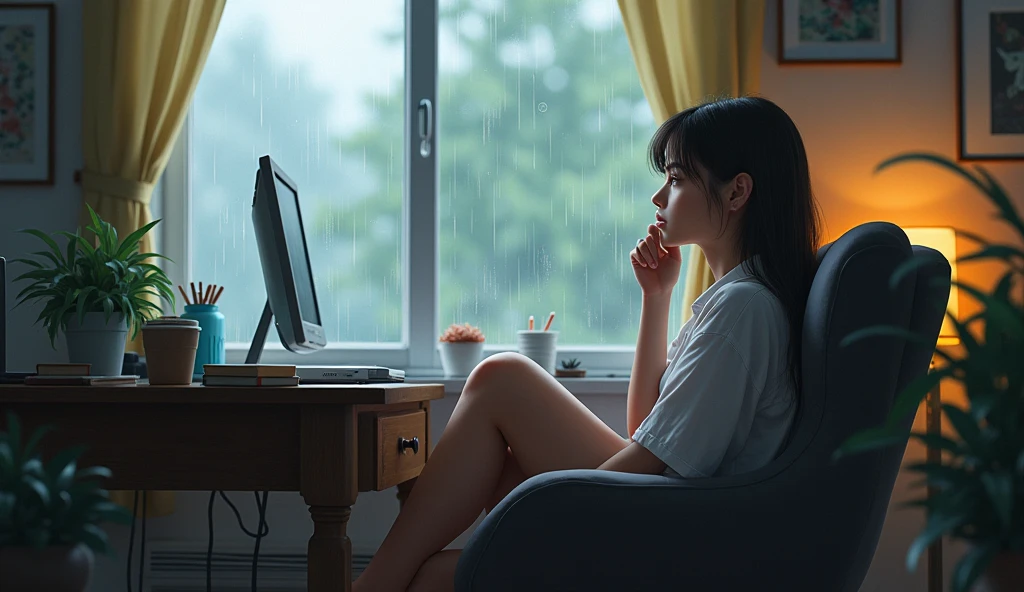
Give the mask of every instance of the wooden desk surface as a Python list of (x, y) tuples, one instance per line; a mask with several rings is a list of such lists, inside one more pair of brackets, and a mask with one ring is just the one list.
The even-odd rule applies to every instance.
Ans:
[(156, 386), (145, 384), (134, 386), (50, 386), (0, 385), (0, 404), (19, 402), (44, 403), (166, 403), (208, 404), (215, 403), (318, 404), (387, 405), (410, 402), (419, 402), (444, 398), (443, 384), (401, 383), (383, 383), (359, 385), (304, 385), (296, 387), (209, 387), (196, 384), (185, 386)]
[[(75, 387), (0, 385), (0, 418), (8, 410), (18, 414), (26, 430), (45, 423), (56, 427), (39, 446), (44, 454), (70, 446), (87, 445), (81, 464), (109, 466), (114, 476), (104, 485), (114, 490), (207, 490), (298, 491), (309, 506), (315, 529), (308, 546), (308, 591), (313, 592), (345, 592), (351, 589), (351, 544), (345, 529), (358, 491), (382, 488), (374, 476), (408, 479), (398, 486), (403, 500), (429, 451), (429, 401), (444, 397), (443, 384), (392, 383), (367, 385), (311, 385), (295, 387), (111, 386), (81, 386)], [(387, 450), (391, 457), (407, 454), (399, 439), (422, 436), (422, 456), (411, 465), (375, 463)]]

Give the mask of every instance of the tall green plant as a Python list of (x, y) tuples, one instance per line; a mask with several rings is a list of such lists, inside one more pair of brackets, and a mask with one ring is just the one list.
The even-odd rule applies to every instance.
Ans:
[(12, 412), (7, 413), (7, 431), (0, 431), (0, 546), (29, 546), (39, 549), (49, 546), (84, 544), (97, 552), (105, 553), (109, 551), (108, 537), (100, 526), (102, 522), (128, 523), (131, 517), (125, 509), (109, 501), (108, 492), (101, 488), (99, 480), (111, 477), (111, 472), (105, 467), (78, 468), (78, 459), (83, 452), (81, 446), (58, 451), (44, 462), (36, 448), (45, 434), (51, 430), (50, 426), (38, 427), (23, 443), (21, 424)]
[(162, 269), (146, 260), (153, 258), (167, 258), (155, 253), (139, 253), (139, 242), (160, 220), (155, 220), (133, 232), (119, 242), (116, 229), (101, 218), (87, 205), (92, 223), (86, 229), (95, 236), (92, 242), (79, 234), (63, 231), (56, 233), (68, 239), (63, 251), (54, 239), (39, 230), (29, 229), (19, 231), (38, 237), (49, 249), (33, 253), (38, 259), (15, 259), (33, 268), (14, 281), (32, 281), (18, 295), (18, 305), (40, 299), (46, 303), (35, 323), (43, 322), (53, 346), (58, 330), (66, 330), (69, 316), (76, 313), (80, 323), (88, 312), (104, 313), (107, 322), (114, 313), (124, 314), (134, 340), (143, 322), (160, 314), (160, 308), (145, 297), (165, 298), (173, 307), (175, 301), (170, 281)]
[[(958, 229), (958, 234), (980, 245), (976, 251), (959, 258), (958, 262), (992, 260), (1003, 264), (1004, 273), (990, 292), (959, 281), (953, 284), (981, 304), (981, 311), (962, 321), (951, 318), (963, 346), (963, 356), (956, 357), (938, 349), (934, 354), (945, 362), (936, 370), (910, 384), (896, 399), (885, 425), (856, 434), (839, 448), (836, 457), (906, 442), (907, 433), (899, 427), (900, 420), (913, 413), (930, 390), (943, 378), (963, 383), (968, 398), (967, 408), (944, 403), (941, 410), (957, 434), (954, 438), (914, 431), (909, 436), (946, 453), (946, 462), (912, 464), (906, 468), (925, 477), (914, 485), (933, 487), (935, 494), (905, 504), (927, 510), (927, 524), (908, 550), (907, 569), (914, 569), (921, 554), (943, 534), (969, 542), (971, 549), (957, 564), (953, 577), (953, 590), (967, 591), (998, 553), (1024, 550), (1024, 305), (1017, 291), (1024, 272), (1024, 250), (1018, 245), (992, 243), (977, 235)], [(996, 207), (999, 218), (1012, 227), (1024, 242), (1024, 224), (1004, 188), (982, 167), (966, 168), (940, 155), (912, 152), (883, 161), (877, 170), (912, 160), (936, 164), (964, 178)], [(924, 343), (926, 338), (895, 327), (875, 326), (849, 334), (844, 343), (879, 335), (898, 336)], [(894, 272), (891, 282), (893, 286), (923, 262), (913, 258)]]

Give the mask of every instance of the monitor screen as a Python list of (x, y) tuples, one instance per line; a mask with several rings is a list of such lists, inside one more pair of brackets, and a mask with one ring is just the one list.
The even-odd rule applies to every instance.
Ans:
[(302, 320), (319, 325), (321, 324), (315, 299), (315, 292), (302, 222), (299, 212), (297, 195), (276, 173), (274, 178), (286, 244), (298, 300), (299, 309)]

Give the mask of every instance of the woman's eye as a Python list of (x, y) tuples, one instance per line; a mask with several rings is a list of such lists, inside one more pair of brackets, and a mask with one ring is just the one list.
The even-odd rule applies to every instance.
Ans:
[(669, 184), (674, 186), (675, 185), (679, 182), (679, 179), (676, 177), (670, 177), (669, 180)]

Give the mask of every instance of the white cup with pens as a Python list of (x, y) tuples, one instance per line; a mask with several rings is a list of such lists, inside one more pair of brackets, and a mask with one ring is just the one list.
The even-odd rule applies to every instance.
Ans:
[(558, 331), (549, 330), (556, 314), (552, 310), (542, 330), (534, 330), (534, 316), (529, 316), (528, 330), (518, 330), (518, 352), (537, 363), (549, 373), (554, 374), (555, 368)]

